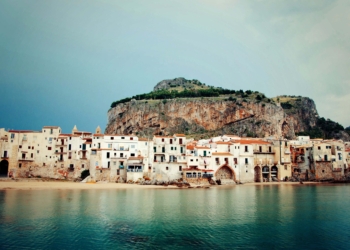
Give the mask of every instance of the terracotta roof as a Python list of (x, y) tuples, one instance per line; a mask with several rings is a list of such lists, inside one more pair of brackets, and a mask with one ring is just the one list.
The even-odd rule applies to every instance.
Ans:
[(103, 134), (93, 134), (93, 136), (106, 136)]
[(26, 130), (9, 130), (9, 132), (14, 133), (41, 133), (41, 131)]
[(173, 134), (177, 137), (186, 137), (185, 134)]
[(139, 156), (135, 157), (133, 156), (131, 157), (129, 157), (128, 160), (141, 160), (145, 157)]
[(211, 154), (214, 155), (221, 155), (234, 156), (230, 153), (226, 152), (215, 152)]
[(128, 135), (120, 134), (104, 134), (102, 135), (109, 136), (133, 136), (135, 135), (126, 134)]
[(181, 170), (186, 171), (203, 171), (201, 169), (195, 168), (184, 168)]
[(160, 138), (174, 138), (171, 136), (161, 136), (155, 135), (155, 137)]
[(225, 142), (219, 141), (215, 143), (218, 144), (223, 144), (232, 145), (232, 143), (230, 142)]
[(75, 135), (79, 135), (84, 134), (89, 135), (93, 134), (91, 132), (79, 131), (75, 131), (74, 133)]
[(193, 145), (187, 145), (186, 148), (192, 150), (193, 150), (195, 146)]
[(246, 139), (242, 139), (240, 140), (232, 140), (233, 142), (243, 144), (258, 144), (271, 145), (273, 144), (262, 140)]
[(146, 138), (138, 138), (138, 141), (148, 141), (148, 139)]

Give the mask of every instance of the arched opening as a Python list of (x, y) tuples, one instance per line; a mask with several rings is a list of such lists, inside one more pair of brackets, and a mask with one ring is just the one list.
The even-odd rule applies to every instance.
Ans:
[(0, 163), (0, 177), (8, 177), (8, 161), (6, 160), (2, 160)]
[(257, 182), (261, 182), (261, 170), (259, 166), (256, 166), (254, 169), (254, 181)]
[(236, 181), (236, 178), (234, 170), (229, 167), (230, 166), (225, 165), (221, 167), (220, 167), (215, 174), (216, 181), (217, 180), (228, 180), (228, 179)]
[(274, 165), (271, 169), (271, 179), (274, 181), (278, 181), (278, 168), (275, 166)]
[(264, 166), (262, 169), (262, 177), (264, 182), (268, 182), (270, 178), (270, 173), (269, 168), (268, 166)]

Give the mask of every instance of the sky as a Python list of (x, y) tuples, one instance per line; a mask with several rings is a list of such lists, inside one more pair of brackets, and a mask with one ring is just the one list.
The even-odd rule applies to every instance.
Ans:
[(104, 130), (107, 122), (107, 112), (112, 102), (133, 95), (150, 92), (159, 81), (179, 77), (197, 79), (206, 84), (230, 89), (259, 91), (270, 97), (281, 95), (298, 95), (310, 97), (315, 101), (320, 116), (334, 120), (346, 127), (350, 125), (350, 26), (350, 0), (344, 0), (188, 0), (123, 0), (80, 0), (37, 0), (33, 1), (13, 0), (1, 0), (0, 8), (0, 128), (38, 130), (45, 126), (60, 126), (65, 133), (70, 133), (75, 124), (79, 130), (93, 132), (98, 125)]

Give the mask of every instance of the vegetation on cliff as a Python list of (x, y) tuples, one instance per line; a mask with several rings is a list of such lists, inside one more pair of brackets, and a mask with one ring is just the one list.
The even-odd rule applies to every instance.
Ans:
[(244, 98), (254, 98), (258, 101), (262, 101), (264, 98), (268, 102), (272, 101), (264, 96), (265, 95), (258, 92), (254, 92), (250, 90), (242, 91), (244, 90), (232, 90), (226, 89), (219, 87), (207, 86), (203, 83), (197, 80), (187, 80), (183, 78), (179, 78), (185, 80), (180, 83), (174, 83), (178, 78), (175, 78), (172, 82), (170, 81), (166, 87), (160, 88), (156, 88), (156, 90), (148, 93), (136, 95), (132, 97), (125, 98), (114, 102), (111, 104), (111, 108), (115, 107), (119, 104), (128, 102), (133, 99), (138, 100), (159, 100), (181, 98), (188, 98), (209, 97), (228, 96), (229, 100), (233, 101), (236, 100), (233, 95)]
[(338, 123), (329, 119), (326, 119), (322, 117), (317, 119), (317, 121), (316, 126), (313, 127), (308, 130), (297, 133), (297, 135), (302, 136), (311, 136), (309, 137), (313, 139), (316, 138), (322, 138), (327, 139), (338, 138), (337, 134), (338, 134), (342, 131), (344, 131), (344, 127)]
[(211, 136), (223, 134), (234, 134), (251, 137), (282, 136), (292, 140), (296, 135), (308, 135), (312, 138), (323, 138), (327, 139), (334, 138), (350, 141), (350, 127), (346, 131), (340, 124), (325, 118), (319, 118), (314, 101), (308, 97), (281, 95), (270, 99), (260, 92), (248, 90), (233, 90), (209, 86), (197, 80), (188, 80), (184, 78), (176, 78), (171, 80), (164, 80), (158, 83), (151, 92), (126, 98), (113, 102), (108, 113), (108, 122), (105, 133), (137, 134), (143, 136), (152, 134), (165, 135), (176, 133), (182, 133), (200, 138), (204, 136)]

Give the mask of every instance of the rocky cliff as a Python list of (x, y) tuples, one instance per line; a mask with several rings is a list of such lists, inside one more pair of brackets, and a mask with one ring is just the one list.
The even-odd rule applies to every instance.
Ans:
[[(283, 96), (270, 99), (257, 92), (247, 91), (244, 93), (238, 90), (236, 94), (224, 95), (213, 97), (180, 98), (157, 100), (138, 100), (132, 99), (126, 102), (117, 104), (108, 111), (108, 122), (105, 133), (112, 134), (135, 134), (140, 136), (163, 135), (171, 135), (175, 133), (181, 133), (201, 136), (210, 136), (226, 134), (234, 134), (251, 137), (280, 136), (290, 139), (294, 138), (296, 134), (304, 131), (308, 131), (316, 126), (319, 118), (314, 101), (306, 97), (293, 97)], [(154, 91), (167, 90), (172, 87), (192, 88), (189, 81), (183, 78), (178, 78), (173, 80), (164, 80), (157, 84)], [(201, 86), (202, 85), (195, 82), (195, 86)]]

